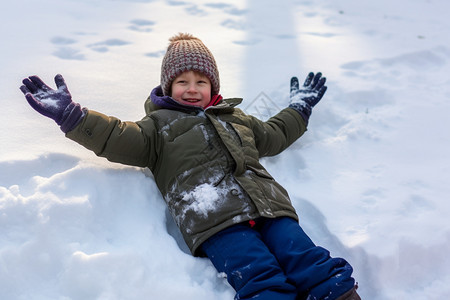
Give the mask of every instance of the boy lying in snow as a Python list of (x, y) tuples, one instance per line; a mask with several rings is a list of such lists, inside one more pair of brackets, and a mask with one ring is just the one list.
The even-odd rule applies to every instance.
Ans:
[(138, 122), (125, 122), (85, 108), (74, 102), (61, 75), (54, 77), (58, 90), (51, 89), (37, 75), (25, 78), (20, 88), (30, 105), (38, 112), (55, 120), (67, 137), (111, 161), (150, 169), (174, 219), (193, 255), (208, 257), (219, 272), (226, 272), (228, 281), (236, 291), (236, 299), (350, 299), (359, 299), (349, 263), (341, 258), (332, 258), (326, 249), (316, 246), (298, 224), (298, 217), (285, 189), (275, 181), (259, 162), (259, 157), (276, 155), (293, 143), (305, 132), (312, 107), (318, 103), (326, 91), (325, 78), (319, 74), (310, 73), (301, 89), (295, 76), (291, 81), (291, 105), (264, 123), (236, 108), (242, 99), (223, 99), (219, 93), (220, 84), (217, 66), (213, 55), (201, 40), (188, 34), (180, 34), (172, 38), (162, 63), (161, 84), (154, 88), (145, 104), (146, 116)]

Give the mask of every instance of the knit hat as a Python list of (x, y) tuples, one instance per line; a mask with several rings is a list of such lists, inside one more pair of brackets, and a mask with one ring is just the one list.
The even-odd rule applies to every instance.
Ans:
[(214, 57), (208, 48), (203, 44), (201, 40), (187, 33), (180, 33), (169, 39), (170, 43), (162, 62), (161, 71), (161, 85), (164, 95), (169, 95), (170, 93), (172, 81), (180, 74), (186, 71), (196, 71), (202, 73), (210, 79), (212, 87), (212, 95), (215, 95), (219, 93), (220, 87), (219, 72)]

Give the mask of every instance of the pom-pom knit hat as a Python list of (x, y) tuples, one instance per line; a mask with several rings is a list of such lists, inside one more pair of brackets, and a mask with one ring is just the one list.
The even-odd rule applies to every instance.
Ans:
[(164, 95), (170, 95), (172, 82), (177, 76), (186, 71), (196, 71), (202, 73), (210, 79), (212, 87), (212, 95), (219, 94), (220, 87), (219, 72), (214, 58), (209, 49), (205, 46), (201, 40), (187, 33), (180, 33), (169, 39), (170, 43), (162, 62), (161, 71), (161, 86)]

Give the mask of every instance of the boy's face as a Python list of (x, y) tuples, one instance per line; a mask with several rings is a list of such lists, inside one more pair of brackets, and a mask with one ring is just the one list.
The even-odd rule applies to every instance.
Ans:
[(198, 106), (204, 108), (210, 103), (211, 99), (211, 83), (208, 77), (207, 77), (201, 73), (192, 71), (188, 71), (182, 73), (173, 80), (171, 87), (171, 97), (178, 102), (185, 105), (189, 105)]

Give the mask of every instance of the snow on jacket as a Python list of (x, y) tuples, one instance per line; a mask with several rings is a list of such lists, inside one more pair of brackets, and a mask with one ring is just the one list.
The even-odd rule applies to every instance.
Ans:
[(235, 98), (222, 100), (219, 104), (203, 109), (191, 106), (178, 105), (165, 110), (149, 98), (145, 103), (146, 115), (140, 122), (123, 122), (116, 118), (107, 116), (89, 109), (82, 122), (73, 130), (67, 133), (67, 137), (111, 161), (150, 169), (172, 215), (193, 255), (202, 255), (197, 250), (204, 241), (216, 233), (234, 224), (261, 217), (273, 218), (283, 216), (298, 218), (285, 189), (277, 183), (259, 162), (260, 157), (277, 155), (299, 138), (306, 130), (306, 123), (297, 111), (288, 107), (265, 122), (244, 113), (235, 106), (241, 103), (242, 99)]

